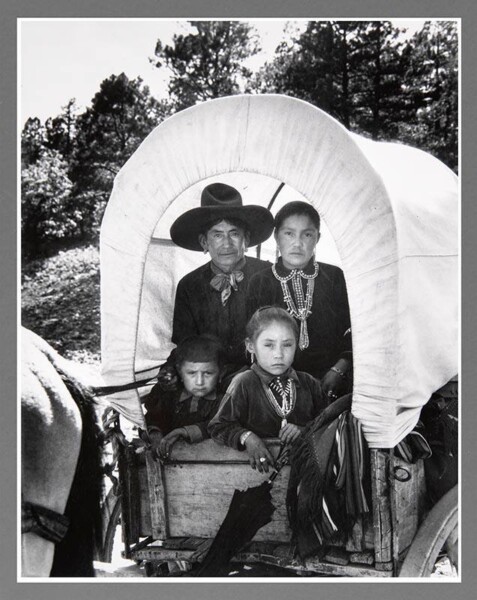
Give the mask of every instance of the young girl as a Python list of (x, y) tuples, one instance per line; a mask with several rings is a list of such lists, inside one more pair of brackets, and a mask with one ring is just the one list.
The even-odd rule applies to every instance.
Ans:
[(255, 359), (250, 369), (237, 375), (229, 386), (216, 415), (210, 422), (208, 429), (212, 438), (218, 442), (248, 453), (251, 467), (265, 473), (275, 463), (262, 438), (278, 437), (284, 443), (291, 443), (300, 437), (303, 427), (325, 408), (326, 404), (319, 381), (307, 373), (296, 372), (292, 367), (299, 334), (296, 322), (285, 310), (277, 307), (264, 307), (255, 312), (246, 327), (246, 347)]

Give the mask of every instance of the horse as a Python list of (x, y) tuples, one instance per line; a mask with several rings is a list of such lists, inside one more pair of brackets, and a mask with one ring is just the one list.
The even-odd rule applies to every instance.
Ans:
[(21, 479), (22, 501), (21, 572), (23, 577), (94, 577), (93, 563), (95, 548), (100, 541), (101, 529), (101, 499), (103, 494), (101, 462), (101, 434), (95, 408), (96, 404), (92, 391), (81, 383), (74, 371), (74, 363), (63, 358), (44, 339), (23, 327), (21, 345)]

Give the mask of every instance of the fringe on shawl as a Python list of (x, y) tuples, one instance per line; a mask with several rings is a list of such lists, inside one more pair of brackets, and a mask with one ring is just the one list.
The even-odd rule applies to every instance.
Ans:
[(349, 533), (359, 515), (370, 512), (370, 499), (369, 454), (359, 423), (351, 414), (351, 395), (347, 395), (334, 402), (318, 417), (308, 425), (301, 440), (294, 448), (291, 458), (291, 468), (287, 498), (287, 511), (298, 553), (302, 559), (311, 554), (323, 555), (327, 545)]

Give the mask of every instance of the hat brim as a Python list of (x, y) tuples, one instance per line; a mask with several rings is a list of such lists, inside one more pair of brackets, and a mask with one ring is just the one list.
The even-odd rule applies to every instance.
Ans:
[(250, 233), (249, 247), (260, 244), (269, 238), (274, 228), (273, 216), (266, 208), (256, 205), (248, 205), (240, 207), (198, 207), (190, 210), (178, 217), (171, 227), (170, 232), (172, 241), (177, 245), (185, 249), (197, 251), (203, 251), (199, 241), (199, 236), (204, 230), (208, 223), (220, 218), (226, 219), (231, 218), (239, 219), (246, 225)]

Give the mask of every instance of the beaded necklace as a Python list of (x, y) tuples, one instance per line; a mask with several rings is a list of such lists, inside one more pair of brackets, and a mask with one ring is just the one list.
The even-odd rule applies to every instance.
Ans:
[[(302, 269), (294, 269), (286, 276), (280, 276), (277, 272), (276, 265), (272, 265), (272, 271), (276, 279), (280, 282), (284, 299), (288, 311), (292, 316), (300, 321), (299, 347), (301, 351), (309, 346), (309, 339), (307, 325), (307, 319), (311, 312), (311, 308), (313, 300), (314, 283), (319, 271), (319, 266), (316, 261), (314, 264), (314, 272), (308, 276)], [(304, 297), (301, 279), (307, 279), (307, 287), (306, 296)], [(291, 285), (296, 299), (296, 303), (287, 284), (291, 279)]]
[[(285, 387), (279, 378), (276, 378), (269, 383), (269, 386), (263, 385), (267, 398), (275, 412), (282, 418), (281, 427), (282, 429), (287, 423), (287, 416), (294, 410), (296, 399), (296, 391), (295, 382), (289, 377)], [(272, 389), (276, 391), (282, 399), (282, 405), (279, 404), (272, 390)]]

